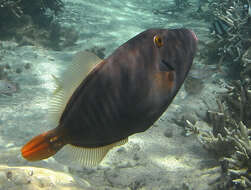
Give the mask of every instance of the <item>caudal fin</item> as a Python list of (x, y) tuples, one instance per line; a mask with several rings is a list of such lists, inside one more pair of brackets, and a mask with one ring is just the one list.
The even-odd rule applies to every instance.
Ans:
[(62, 140), (62, 135), (60, 135), (57, 129), (57, 128), (54, 129), (39, 135), (35, 137), (31, 140), (25, 145), (23, 147), (21, 150), (22, 156), (27, 160), (32, 161), (36, 161), (48, 158), (52, 156), (58, 152), (65, 144)]

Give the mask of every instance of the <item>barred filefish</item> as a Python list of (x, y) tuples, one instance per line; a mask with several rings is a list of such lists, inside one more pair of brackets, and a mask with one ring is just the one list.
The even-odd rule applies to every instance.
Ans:
[(96, 56), (89, 52), (78, 52), (73, 61), (73, 66), (64, 74), (62, 79), (56, 79), (58, 87), (54, 94), (52, 114), (56, 117), (56, 128), (35, 137), (23, 147), (21, 151), (24, 158), (30, 161), (35, 161), (45, 159), (57, 153), (62, 151), (69, 157), (69, 161), (73, 160), (77, 161), (83, 165), (93, 166), (99, 164), (110, 149), (116, 146), (124, 144), (128, 141), (128, 137), (133, 134), (145, 131), (156, 121), (167, 108), (177, 93), (189, 71), (195, 55), (197, 43), (197, 38), (193, 31), (182, 28), (180, 29), (149, 29), (137, 35), (119, 47), (109, 56), (105, 59), (101, 60)]

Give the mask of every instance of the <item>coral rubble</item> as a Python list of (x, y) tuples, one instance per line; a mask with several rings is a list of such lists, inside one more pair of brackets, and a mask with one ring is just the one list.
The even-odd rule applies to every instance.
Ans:
[[(198, 138), (205, 148), (216, 155), (219, 160), (221, 166), (222, 172), (221, 180), (214, 183), (215, 189), (223, 189), (221, 190), (230, 189), (243, 190), (251, 187), (251, 129), (246, 127), (242, 121), (238, 124), (233, 120), (223, 114), (219, 112), (210, 113), (215, 116), (214, 124), (211, 126), (213, 131), (204, 131), (200, 130), (201, 126), (196, 123), (195, 125), (188, 121), (188, 129), (194, 133), (198, 134)], [(220, 133), (214, 134), (215, 131), (219, 130), (219, 120), (225, 121), (221, 125)], [(222, 119), (218, 118), (224, 118)]]
[[(0, 0), (0, 31), (4, 30), (7, 26), (11, 26), (19, 24), (21, 24), (23, 20), (28, 15), (32, 18), (33, 22), (34, 22), (41, 25), (45, 20), (48, 21), (52, 19), (53, 15), (57, 13), (62, 9), (63, 5), (62, 1), (60, 0), (56, 0), (52, 1), (48, 0), (37, 0), (33, 1), (17, 0)], [(51, 14), (48, 14), (48, 11), (51, 11)]]
[(78, 37), (78, 33), (70, 29), (64, 28), (59, 25), (56, 20), (56, 17), (63, 7), (63, 2), (60, 0), (36, 0), (32, 1), (20, 0), (0, 0), (0, 35), (1, 40), (10, 39), (14, 38), (19, 45), (40, 45), (52, 48), (57, 50), (63, 47), (73, 45), (76, 41)]
[(217, 0), (212, 0), (207, 3), (207, 9), (204, 13), (200, 13), (200, 18), (206, 18), (210, 25), (210, 34), (211, 40), (205, 42), (205, 46), (202, 51), (201, 56), (205, 58), (205, 63), (211, 64), (216, 62), (219, 66), (226, 65), (229, 72), (235, 76), (240, 77), (240, 73), (250, 71), (250, 66), (247, 65), (247, 55), (250, 50), (248, 51), (251, 45), (251, 13), (247, 10), (251, 10), (249, 1), (245, 0), (225, 0), (221, 1)]
[[(231, 75), (224, 79), (227, 92), (219, 94), (217, 101), (218, 105), (218, 110), (209, 110), (207, 114), (207, 119), (206, 123), (200, 122), (191, 122), (187, 121), (186, 135), (197, 134), (198, 140), (202, 143), (203, 147), (213, 154), (218, 160), (221, 167), (222, 175), (214, 185), (214, 189), (229, 190), (242, 190), (251, 189), (251, 14), (250, 1), (244, 0), (211, 0), (208, 4), (208, 8), (211, 12), (210, 20), (211, 24), (211, 40), (205, 43), (204, 51), (201, 51), (201, 58), (204, 59), (204, 63), (216, 63), (220, 66), (225, 66), (229, 72), (234, 72), (234, 75)], [(207, 131), (203, 130), (207, 125)]]
[(228, 88), (228, 92), (221, 94), (217, 100), (218, 106), (218, 111), (208, 111), (207, 117), (207, 122), (211, 129), (206, 131), (201, 130), (203, 126), (200, 122), (200, 125), (187, 122), (188, 124), (187, 130), (189, 134), (194, 133), (198, 134), (198, 138), (204, 148), (213, 153), (220, 162), (222, 170), (222, 178), (224, 183), (221, 181), (216, 184), (217, 189), (244, 189), (251, 188), (251, 116), (251, 84), (250, 80), (244, 81), (240, 80), (238, 81), (232, 81)]
[(247, 3), (247, 1), (242, 1), (230, 0), (232, 1), (224, 0), (219, 2), (218, 0), (214, 0), (209, 3), (209, 7), (213, 14), (212, 27), (212, 34), (217, 42), (218, 50), (218, 54), (219, 58), (224, 57), (225, 59), (229, 57), (231, 59), (235, 62), (241, 60), (242, 56), (247, 48), (251, 44), (250, 41), (251, 36), (250, 27), (251, 21), (250, 17), (244, 7)]

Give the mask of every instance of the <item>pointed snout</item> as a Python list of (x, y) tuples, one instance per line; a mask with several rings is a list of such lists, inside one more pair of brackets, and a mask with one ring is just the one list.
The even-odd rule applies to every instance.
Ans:
[(190, 31), (193, 37), (196, 41), (197, 43), (198, 39), (195, 33), (191, 30)]

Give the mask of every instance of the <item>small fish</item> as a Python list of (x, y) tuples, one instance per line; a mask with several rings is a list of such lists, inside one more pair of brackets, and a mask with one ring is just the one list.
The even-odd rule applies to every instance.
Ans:
[(221, 36), (226, 34), (230, 28), (228, 23), (222, 20), (218, 19), (217, 19), (213, 21), (212, 26), (212, 30), (217, 34)]
[(150, 29), (143, 32), (134, 37), (115, 50), (110, 56), (103, 60), (89, 52), (80, 52), (74, 57), (72, 67), (64, 74), (62, 79), (56, 79), (58, 87), (55, 91), (55, 96), (52, 101), (53, 105), (51, 112), (55, 118), (55, 124), (56, 128), (35, 137), (25, 145), (21, 150), (22, 156), (29, 161), (35, 161), (45, 159), (55, 154), (60, 150), (68, 156), (68, 162), (74, 160), (81, 165), (90, 166), (94, 166), (100, 163), (110, 149), (116, 146), (124, 144), (128, 141), (128, 136), (147, 130), (161, 115), (172, 101), (183, 83), (188, 73), (194, 58), (198, 39), (192, 30), (183, 29)]
[(17, 86), (13, 83), (5, 79), (1, 79), (3, 80), (0, 80), (0, 94), (11, 94), (17, 91)]

